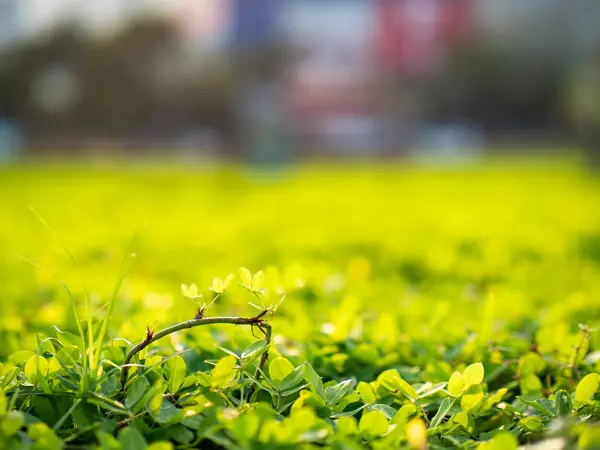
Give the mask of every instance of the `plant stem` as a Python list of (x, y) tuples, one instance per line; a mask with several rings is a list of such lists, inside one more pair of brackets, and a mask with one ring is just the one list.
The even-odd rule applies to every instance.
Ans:
[[(124, 390), (128, 375), (129, 369), (129, 364), (134, 356), (152, 343), (180, 330), (188, 329), (200, 326), (214, 324), (223, 324), (244, 325), (251, 326), (255, 325), (260, 327), (264, 330), (267, 343), (270, 343), (271, 329), (270, 325), (261, 318), (268, 312), (263, 310), (263, 312), (251, 318), (233, 317), (220, 317), (202, 318), (194, 319), (174, 325), (156, 333), (154, 333), (148, 330), (146, 338), (141, 342), (132, 348), (127, 354), (123, 364), (123, 370), (121, 376), (121, 390)], [(266, 361), (266, 351), (261, 358), (261, 369)]]
[[(260, 374), (264, 367), (268, 359), (268, 350), (262, 354), (260, 359), (259, 364), (255, 373), (255, 379), (259, 381)], [(271, 326), (266, 323), (260, 325), (264, 328), (265, 338), (268, 347), (270, 345), (272, 336), (272, 330)], [(248, 391), (247, 398), (248, 403), (255, 391), (255, 385), (251, 385)]]

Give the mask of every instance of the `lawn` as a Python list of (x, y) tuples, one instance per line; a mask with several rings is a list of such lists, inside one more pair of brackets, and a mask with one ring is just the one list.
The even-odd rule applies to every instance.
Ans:
[[(600, 210), (600, 182), (570, 160), (492, 162), (449, 169), (394, 163), (307, 165), (267, 172), (231, 167), (29, 164), (0, 168), (0, 386), (0, 438), (11, 448), (75, 448), (138, 449), (152, 443), (154, 450), (182, 447), (245, 449), (298, 448), (481, 448), (510, 450), (520, 444), (552, 439), (564, 447), (600, 448), (600, 393), (596, 393), (600, 379)], [(160, 330), (197, 318), (191, 326), (147, 344)], [(212, 324), (208, 318), (225, 316), (238, 321)], [(140, 351), (126, 361), (126, 353), (141, 341)]]

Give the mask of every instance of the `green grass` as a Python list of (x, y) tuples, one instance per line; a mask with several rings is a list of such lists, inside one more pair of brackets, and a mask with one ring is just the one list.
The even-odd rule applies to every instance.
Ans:
[[(390, 448), (454, 447), (499, 449), (555, 437), (585, 449), (600, 446), (600, 403), (596, 392), (600, 362), (600, 182), (569, 161), (520, 161), (518, 166), (498, 162), (450, 170), (392, 164), (310, 165), (261, 174), (240, 167), (212, 168), (149, 165), (143, 166), (25, 165), (0, 169), (0, 380), (6, 404), (0, 401), (0, 438), (17, 448), (101, 447), (131, 449), (156, 441), (155, 449), (198, 445), (204, 448)], [(213, 300), (213, 277), (237, 276), (191, 329), (179, 325), (196, 317), (199, 306)], [(121, 385), (125, 354), (135, 345), (170, 327), (179, 331), (140, 347)], [(264, 293), (238, 273), (240, 265), (264, 273)], [(180, 284), (196, 283), (203, 298), (191, 299), (181, 294)], [(279, 309), (249, 323), (266, 306), (279, 302), (284, 291), (286, 296)], [(263, 333), (272, 325), (273, 340), (268, 346)]]

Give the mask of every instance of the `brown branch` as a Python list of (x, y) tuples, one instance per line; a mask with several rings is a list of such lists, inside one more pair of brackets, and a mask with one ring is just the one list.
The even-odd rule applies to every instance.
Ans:
[[(197, 318), (171, 326), (159, 332), (155, 333), (148, 328), (145, 339), (128, 351), (122, 366), (121, 383), (121, 392), (125, 389), (130, 367), (129, 365), (133, 357), (154, 342), (180, 330), (188, 329), (200, 326), (214, 324), (227, 324), (252, 326), (257, 325), (266, 329), (265, 336), (267, 343), (270, 343), (271, 329), (270, 325), (262, 319), (268, 311), (264, 311), (256, 316), (250, 318), (234, 317), (221, 317)], [(267, 357), (265, 352), (262, 356), (259, 365), (260, 368), (264, 367)]]
[[(272, 336), (272, 329), (270, 325), (265, 322), (261, 323), (262, 324), (257, 324), (264, 333), (267, 346), (270, 345)], [(254, 378), (257, 380), (259, 380), (260, 375), (268, 359), (268, 348), (261, 356)], [(254, 383), (249, 389), (247, 396), (247, 401), (249, 401), (254, 393), (256, 385)], [(263, 315), (267, 312), (264, 310)]]

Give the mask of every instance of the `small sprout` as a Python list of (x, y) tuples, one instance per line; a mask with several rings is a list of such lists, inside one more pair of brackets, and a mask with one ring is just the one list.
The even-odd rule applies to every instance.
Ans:
[(248, 269), (244, 267), (240, 267), (238, 272), (241, 282), (242, 286), (246, 287), (247, 289), (251, 290), (252, 278), (251, 272)]
[(261, 306), (260, 307), (254, 304), (250, 303), (250, 305), (262, 311), (267, 310), (267, 308), (259, 294), (264, 294), (264, 290), (261, 289), (264, 282), (264, 274), (263, 270), (256, 272), (253, 277), (251, 273), (247, 268), (241, 267), (239, 270), (239, 274), (241, 282), (239, 284), (254, 295), (259, 301)]
[(146, 330), (146, 336), (145, 341), (147, 342), (151, 341), (154, 336), (154, 332), (155, 333), (153, 328), (151, 325), (147, 325)]
[(208, 288), (216, 294), (222, 294), (227, 288), (233, 278), (233, 274), (232, 276), (231, 274), (226, 277), (224, 281), (219, 278), (220, 277), (216, 277), (213, 279), (212, 288)]
[(248, 269), (241, 267), (239, 270), (240, 284), (249, 291), (255, 293), (262, 293), (261, 289), (264, 282), (264, 272), (261, 270), (252, 275)]
[(196, 284), (192, 283), (189, 287), (185, 284), (181, 284), (181, 291), (183, 296), (190, 299), (194, 300), (202, 297), (202, 294), (200, 294), (196, 285)]
[(256, 272), (252, 278), (251, 283), (251, 290), (255, 292), (259, 291), (261, 289), (264, 282), (264, 273), (261, 269), (260, 271)]
[(212, 286), (210, 289), (214, 292), (218, 294), (219, 294), (223, 293), (225, 288), (223, 282), (220, 278), (216, 277), (213, 280)]

